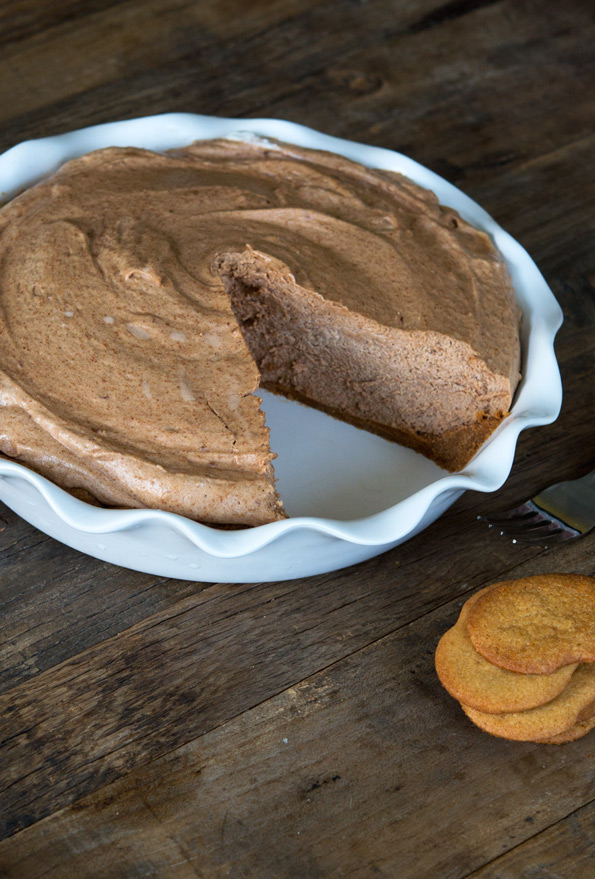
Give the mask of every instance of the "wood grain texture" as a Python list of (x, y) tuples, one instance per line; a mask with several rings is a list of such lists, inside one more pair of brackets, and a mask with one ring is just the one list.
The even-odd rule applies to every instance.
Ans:
[(566, 315), (556, 345), (564, 386), (563, 412), (554, 424), (522, 433), (510, 479), (494, 494), (468, 493), (427, 530), (394, 551), (350, 569), (297, 581), (245, 585), (190, 583), (136, 573), (83, 556), (41, 534), (4, 507), (0, 507), (0, 859), (0, 876), (33, 879), (172, 877), (176, 879), (305, 879), (389, 877), (408, 879), (590, 879), (594, 869), (594, 735), (561, 747), (505, 742), (476, 730), (437, 682), (431, 656), (438, 640), (470, 593), (495, 580), (558, 570), (594, 574), (595, 534), (567, 546), (533, 547), (512, 544), (476, 518), (522, 501), (556, 478), (573, 478), (593, 467), (595, 316), (595, 250), (592, 245), (595, 208), (595, 20), (590, 0), (404, 0), (153, 0), (5, 1), (0, 9), (0, 150), (31, 137), (45, 136), (95, 123), (177, 110), (219, 115), (287, 118), (335, 135), (401, 150), (440, 173), (481, 203), (536, 259)]
[[(389, 580), (374, 580), (373, 571), (383, 563), (374, 559), (358, 569), (360, 576), (345, 580), (352, 586), (346, 593), (335, 576), (287, 583), (213, 587), (177, 603), (117, 636), (8, 691), (0, 700), (3, 745), (0, 756), (7, 769), (0, 798), (4, 834), (12, 833), (136, 766), (204, 734), (235, 714), (249, 709), (417, 618), (423, 620), (440, 599), (432, 598), (432, 585), (443, 599), (445, 585), (451, 580), (450, 593), (470, 584), (451, 582), (458, 575), (455, 565), (433, 584), (423, 584), (416, 579), (416, 567), (397, 566)], [(501, 577), (551, 571), (552, 558), (543, 553), (512, 569), (501, 568)], [(564, 549), (556, 551), (556, 569), (562, 562)], [(566, 556), (574, 561), (577, 552), (566, 547)], [(593, 552), (595, 537), (582, 545)], [(576, 572), (591, 573), (592, 567), (575, 567)]]
[[(10, 851), (27, 851), (28, 859), (18, 865), (30, 877), (40, 876), (50, 863), (57, 876), (69, 876), (86, 855), (88, 877), (108, 875), (114, 846), (122, 834), (118, 816), (135, 816), (134, 846), (120, 858), (118, 875), (125, 876), (139, 857), (150, 876), (163, 866), (152, 855), (155, 838), (165, 837), (176, 844), (171, 856), (197, 865), (200, 876), (234, 875), (266, 878), (337, 876), (347, 860), (350, 876), (388, 875), (465, 877), (473, 868), (564, 818), (593, 794), (595, 763), (584, 769), (593, 746), (586, 738), (563, 749), (506, 742), (478, 733), (438, 683), (433, 670), (433, 647), (460, 605), (453, 603), (337, 663), (224, 724), (39, 824), (0, 847), (0, 864), (11, 877)], [(432, 821), (427, 820), (429, 799)]]
[(557, 879), (562, 876), (574, 879), (591, 879), (595, 870), (595, 802), (591, 802), (530, 840), (524, 846), (514, 849), (473, 874), (468, 879), (533, 879), (538, 876), (542, 879)]

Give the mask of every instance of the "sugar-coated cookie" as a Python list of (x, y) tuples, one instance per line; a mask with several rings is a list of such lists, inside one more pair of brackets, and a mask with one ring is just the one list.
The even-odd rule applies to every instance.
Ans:
[(463, 606), (457, 623), (443, 635), (437, 647), (435, 657), (436, 670), (441, 683), (452, 696), (466, 705), (482, 712), (497, 714), (524, 711), (547, 703), (560, 694), (568, 684), (577, 664), (568, 665), (550, 674), (524, 675), (503, 669), (490, 663), (473, 647), (467, 627), (467, 619), (470, 611), (480, 597), (493, 587), (489, 587), (471, 596)]
[(491, 663), (507, 670), (523, 674), (548, 674), (566, 665), (577, 662), (595, 662), (595, 578), (582, 575), (568, 574), (546, 574), (494, 584), (493, 588), (483, 591), (468, 613), (467, 626), (473, 647)]
[(591, 720), (595, 714), (595, 663), (586, 663), (578, 666), (568, 685), (561, 694), (546, 704), (526, 711), (498, 714), (488, 714), (462, 704), (462, 708), (470, 719), (479, 727), (495, 736), (521, 741), (536, 741), (551, 740), (570, 730), (573, 726)]

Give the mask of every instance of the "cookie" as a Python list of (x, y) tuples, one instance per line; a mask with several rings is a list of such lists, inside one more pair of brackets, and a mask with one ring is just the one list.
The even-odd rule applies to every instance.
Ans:
[(561, 734), (546, 739), (540, 740), (539, 744), (562, 744), (580, 739), (595, 727), (595, 715), (588, 720), (579, 722)]
[(595, 578), (581, 575), (567, 574), (548, 574), (535, 576), (494, 584), (494, 588), (484, 591), (470, 609), (467, 621), (467, 627), (474, 648), (491, 663), (507, 670), (523, 674), (548, 674), (566, 665), (577, 662), (595, 662)]
[(550, 674), (536, 675), (525, 675), (499, 668), (486, 660), (473, 646), (467, 628), (467, 619), (470, 611), (480, 597), (493, 587), (489, 587), (470, 597), (462, 608), (457, 623), (443, 635), (437, 647), (435, 657), (436, 672), (443, 686), (455, 699), (481, 712), (497, 714), (522, 711), (542, 705), (552, 700), (562, 692), (569, 682), (577, 664), (568, 665)]
[(479, 711), (462, 703), (462, 708), (470, 719), (479, 727), (493, 735), (519, 741), (536, 741), (551, 740), (565, 733), (569, 733), (571, 728), (592, 719), (595, 714), (595, 663), (586, 663), (578, 666), (568, 685), (561, 694), (546, 704), (526, 711), (498, 714), (491, 714)]

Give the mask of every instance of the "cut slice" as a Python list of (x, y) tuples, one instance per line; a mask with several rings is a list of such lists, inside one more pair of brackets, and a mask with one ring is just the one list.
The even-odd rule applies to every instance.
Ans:
[(510, 405), (510, 383), (502, 376), (493, 374), (467, 343), (435, 331), (407, 330), (381, 324), (372, 318), (297, 284), (288, 267), (270, 256), (248, 248), (242, 252), (218, 254), (214, 266), (224, 282), (244, 337), (261, 373), (261, 386), (315, 407), (348, 422), (417, 450), (451, 471), (463, 467), (499, 423)]

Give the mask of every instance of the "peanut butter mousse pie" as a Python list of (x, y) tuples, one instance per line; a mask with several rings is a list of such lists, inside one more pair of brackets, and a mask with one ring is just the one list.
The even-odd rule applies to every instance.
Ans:
[(519, 371), (519, 311), (505, 266), (487, 236), (438, 203), (435, 196), (397, 174), (363, 167), (336, 155), (272, 142), (225, 139), (202, 142), (162, 155), (135, 148), (109, 148), (66, 163), (55, 175), (18, 196), (0, 212), (0, 450), (73, 492), (84, 492), (106, 505), (160, 508), (216, 525), (259, 525), (285, 516), (275, 489), (268, 433), (255, 389), (260, 384), (414, 448), (450, 470), (463, 466), (509, 410)]

